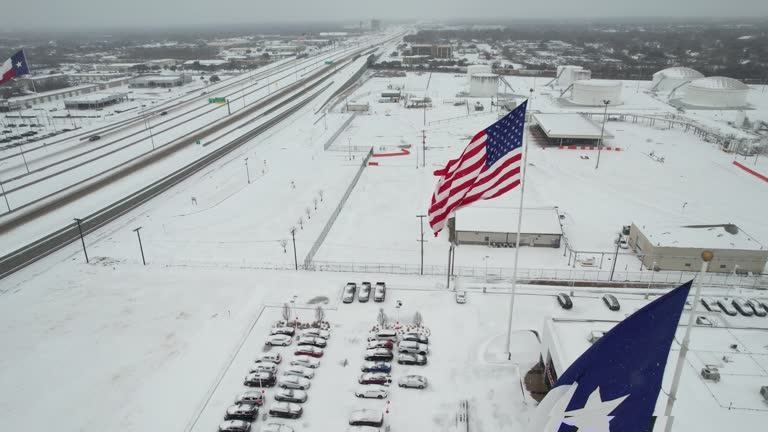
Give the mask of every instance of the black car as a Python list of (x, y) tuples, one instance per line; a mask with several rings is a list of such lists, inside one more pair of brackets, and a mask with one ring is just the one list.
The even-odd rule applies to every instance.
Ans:
[(573, 306), (572, 300), (571, 299), (569, 295), (564, 293), (559, 293), (556, 297), (560, 307), (566, 310), (570, 310)]
[(275, 387), (277, 379), (276, 375), (270, 372), (255, 372), (247, 375), (244, 380), (244, 385), (251, 387)]
[(369, 282), (362, 282), (359, 293), (358, 294), (358, 301), (361, 302), (368, 302), (370, 298), (371, 292), (371, 283)]
[(417, 333), (406, 333), (401, 336), (400, 340), (402, 341), (419, 342), (417, 343), (427, 344), (429, 343), (429, 339), (427, 336)]
[(376, 283), (374, 291), (374, 301), (377, 302), (382, 302), (385, 300), (386, 294), (386, 284), (383, 282), (376, 282)]
[(168, 114), (167, 111), (163, 111), (159, 114), (162, 116), (164, 116)]
[(729, 316), (736, 316), (739, 314), (730, 306), (732, 305), (722, 299), (717, 299), (716, 303), (722, 312)]
[(376, 349), (370, 349), (365, 352), (364, 359), (367, 361), (386, 361), (388, 362), (392, 360), (394, 356), (391, 350), (384, 348), (378, 348)]
[(711, 299), (703, 298), (701, 298), (700, 301), (701, 303), (707, 311), (712, 312), (717, 312), (716, 308), (713, 307), (713, 303)]
[(611, 294), (606, 294), (602, 296), (602, 300), (611, 311), (619, 311), (620, 309), (620, 304), (615, 296)]
[(258, 413), (258, 406), (249, 404), (237, 404), (229, 407), (226, 411), (225, 420), (240, 420), (251, 421), (255, 419)]
[(295, 419), (301, 417), (303, 410), (301, 406), (297, 404), (293, 403), (285, 402), (279, 402), (272, 404), (269, 410), (269, 415), (274, 417), (291, 418)]
[(89, 136), (89, 141), (93, 142), (98, 140), (102, 138), (98, 135), (94, 135), (90, 137)]
[(766, 317), (768, 314), (768, 308), (764, 308), (756, 299), (750, 299), (746, 301), (747, 306), (749, 306), (757, 317)]
[(734, 299), (731, 303), (736, 310), (742, 315), (747, 317), (751, 317), (755, 314), (753, 310), (745, 301), (741, 300)]
[(343, 303), (352, 303), (354, 300), (357, 289), (357, 285), (353, 282), (349, 282), (345, 286), (342, 299)]
[(246, 421), (238, 420), (229, 420), (222, 422), (219, 426), (219, 432), (249, 432), (251, 429), (251, 423)]

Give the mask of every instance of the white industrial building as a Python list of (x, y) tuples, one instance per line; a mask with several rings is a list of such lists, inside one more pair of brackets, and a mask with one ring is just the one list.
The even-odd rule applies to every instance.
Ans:
[(609, 101), (609, 105), (613, 106), (622, 104), (622, 84), (620, 81), (604, 80), (591, 80), (585, 80), (577, 81), (573, 83), (571, 102), (578, 105), (589, 106), (604, 106), (604, 101)]
[(558, 66), (557, 71), (557, 84), (562, 88), (567, 88), (576, 81), (589, 80), (591, 79), (591, 71), (580, 66), (567, 65), (565, 66)]
[(102, 108), (108, 105), (115, 104), (127, 100), (127, 94), (125, 93), (115, 92), (117, 93), (93, 93), (79, 96), (64, 100), (64, 105), (66, 109), (95, 109)]
[(191, 82), (191, 76), (183, 74), (179, 75), (150, 75), (134, 78), (129, 81), (129, 87), (134, 88), (156, 88), (154, 87), (166, 88), (182, 86), (183, 84)]
[(489, 73), (476, 73), (470, 79), (470, 88), (469, 93), (471, 97), (495, 97), (498, 93), (499, 78), (498, 75)]
[[(483, 245), (501, 247), (514, 247), (516, 243), (517, 231), (517, 223), (519, 212), (517, 208), (497, 207), (477, 207), (469, 206), (458, 212), (449, 225), (450, 238), (458, 244)], [(522, 221), (520, 245), (534, 247), (548, 247), (559, 248), (562, 236), (562, 229), (556, 208), (532, 208), (524, 210)]]
[(714, 108), (718, 109), (741, 108), (747, 105), (747, 96), (749, 87), (740, 81), (729, 77), (708, 77), (695, 80), (689, 83), (685, 88), (685, 93), (682, 98), (682, 102), (691, 107)]
[(657, 72), (653, 74), (651, 86), (651, 91), (666, 92), (671, 92), (690, 82), (704, 77), (703, 74), (693, 69), (685, 67), (672, 67)]
[(467, 83), (471, 83), (472, 76), (479, 74), (488, 74), (492, 73), (491, 65), (481, 64), (476, 65), (471, 65), (467, 66)]

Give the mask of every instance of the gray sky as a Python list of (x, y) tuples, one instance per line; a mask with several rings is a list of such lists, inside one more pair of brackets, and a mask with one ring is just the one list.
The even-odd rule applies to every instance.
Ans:
[(34, 29), (69, 29), (118, 26), (123, 28), (156, 27), (170, 26), (175, 27), (200, 24), (229, 23), (235, 24), (286, 21), (298, 22), (355, 20), (376, 17), (384, 19), (478, 19), (489, 17), (497, 21), (547, 17), (560, 18), (643, 17), (768, 17), (768, 0), (525, 0), (299, 0), (31, 0), (0, 0), (5, 18), (3, 27)]

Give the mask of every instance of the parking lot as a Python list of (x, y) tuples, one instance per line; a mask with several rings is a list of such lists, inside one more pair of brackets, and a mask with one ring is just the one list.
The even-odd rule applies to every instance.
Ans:
[[(481, 425), (488, 430), (524, 424), (526, 419), (512, 418), (513, 411), (504, 409), (505, 405), (524, 402), (519, 380), (518, 369), (514, 364), (496, 364), (490, 361), (489, 346), (495, 344), (504, 330), (496, 319), (490, 320), (488, 316), (504, 317), (505, 302), (495, 295), (470, 295), (466, 304), (456, 304), (454, 292), (438, 291), (401, 290), (389, 284), (385, 301), (360, 303), (357, 299), (349, 304), (339, 302), (337, 310), (326, 310), (326, 319), (331, 324), (328, 344), (312, 379), (302, 417), (297, 420), (269, 418), (265, 421), (265, 414), (273, 403), (277, 387), (267, 388), (265, 402), (251, 430), (261, 430), (266, 423), (284, 423), (297, 431), (346, 430), (350, 414), (357, 409), (372, 409), (384, 412), (384, 425), (394, 430), (451, 430), (457, 427), (457, 415), (466, 401), (473, 426)], [(379, 308), (383, 308), (391, 322), (410, 323), (415, 312), (419, 310), (430, 333), (428, 363), (424, 366), (397, 364), (396, 357), (392, 364), (392, 384), (386, 399), (363, 399), (355, 396), (364, 355), (370, 330), (376, 325)], [(267, 307), (257, 321), (247, 340), (216, 388), (194, 427), (196, 431), (214, 431), (238, 393), (253, 389), (243, 385), (243, 379), (254, 363), (254, 359), (264, 352), (280, 352), (283, 358), (277, 375), (290, 364), (296, 343), (286, 347), (265, 347), (264, 343), (274, 323), (281, 319), (281, 307)], [(397, 387), (397, 382), (403, 375), (421, 374), (428, 379), (428, 387), (423, 390)], [(519, 369), (524, 370), (538, 358), (530, 346), (524, 346), (518, 361), (524, 360)], [(301, 322), (314, 320), (314, 306), (294, 309)], [(402, 306), (395, 308), (398, 299)]]

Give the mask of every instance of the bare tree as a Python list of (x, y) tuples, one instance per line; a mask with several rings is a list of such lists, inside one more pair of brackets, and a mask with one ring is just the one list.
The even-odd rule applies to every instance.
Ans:
[(297, 222), (302, 230), (303, 230), (303, 225), (304, 221), (303, 217), (299, 217), (298, 221)]
[(282, 308), (282, 316), (286, 323), (289, 322), (289, 321), (292, 316), (292, 309), (289, 303), (284, 303), (283, 307)]
[(388, 317), (385, 313), (383, 308), (380, 308), (377, 318), (377, 320), (378, 324), (382, 327), (386, 325), (388, 321)]
[(324, 197), (324, 192), (322, 189), (318, 191), (318, 194), (321, 202), (323, 201)]
[(421, 326), (423, 322), (423, 318), (419, 311), (417, 311), (414, 313), (413, 320), (413, 324), (417, 326), (417, 327), (421, 327)]
[(325, 317), (325, 313), (321, 305), (318, 305), (315, 310), (315, 319), (318, 323), (323, 321)]
[(280, 245), (283, 249), (284, 253), (287, 253), (287, 243), (288, 243), (287, 239), (283, 239), (279, 240), (279, 242)]
[(318, 198), (314, 197), (316, 198), (313, 198), (314, 209), (317, 210), (318, 200)]
[(311, 219), (311, 209), (310, 207), (306, 207), (305, 209), (305, 213), (307, 217), (308, 220)]

